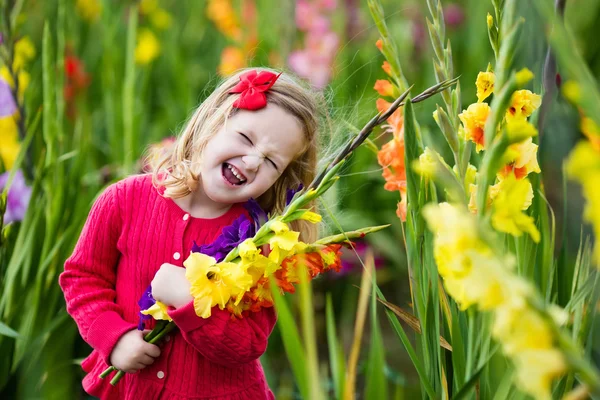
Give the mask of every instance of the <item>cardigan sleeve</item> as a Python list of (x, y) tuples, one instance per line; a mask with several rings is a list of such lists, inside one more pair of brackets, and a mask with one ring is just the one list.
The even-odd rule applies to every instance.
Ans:
[(116, 269), (120, 254), (117, 245), (122, 224), (117, 197), (117, 183), (108, 187), (98, 198), (92, 207), (72, 255), (66, 260), (64, 272), (59, 276), (59, 283), (64, 293), (68, 313), (74, 318), (83, 339), (102, 356), (107, 363), (114, 347), (121, 336), (128, 331), (136, 328), (136, 325), (123, 320), (121, 307), (115, 303), (116, 293)]
[(258, 359), (266, 350), (268, 338), (276, 322), (276, 316), (274, 308), (265, 308), (258, 312), (253, 312), (241, 319), (233, 318), (228, 311), (213, 307), (211, 311), (211, 317), (205, 319), (197, 316), (194, 310), (193, 301), (178, 309), (172, 309), (168, 313), (180, 330), (184, 339), (205, 357), (213, 362), (229, 367), (235, 367)]

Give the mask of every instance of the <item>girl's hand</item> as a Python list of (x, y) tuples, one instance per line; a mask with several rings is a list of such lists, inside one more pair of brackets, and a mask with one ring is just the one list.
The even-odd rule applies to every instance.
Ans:
[(132, 330), (123, 335), (118, 341), (111, 353), (109, 359), (110, 364), (119, 370), (129, 373), (133, 373), (146, 367), (154, 362), (155, 358), (159, 356), (161, 352), (159, 347), (153, 344), (147, 343), (144, 339), (145, 334), (149, 332), (148, 330), (144, 331)]
[(185, 269), (176, 265), (165, 263), (160, 267), (151, 283), (152, 289), (152, 295), (154, 299), (168, 306), (172, 306), (178, 308), (187, 304), (194, 299), (190, 293), (190, 289), (191, 285), (185, 276)]

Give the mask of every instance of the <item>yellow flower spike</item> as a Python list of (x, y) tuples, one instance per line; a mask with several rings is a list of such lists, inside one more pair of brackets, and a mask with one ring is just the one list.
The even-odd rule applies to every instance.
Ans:
[(528, 68), (524, 68), (517, 72), (515, 77), (518, 86), (521, 87), (523, 86), (533, 79), (534, 75)]
[(497, 196), (493, 202), (492, 224), (496, 230), (516, 236), (521, 236), (524, 232), (528, 233), (537, 244), (540, 239), (540, 234), (535, 225), (533, 218), (527, 215), (522, 212), (523, 206), (527, 202), (529, 194), (531, 191), (531, 184), (527, 178), (517, 180), (514, 176), (510, 175), (501, 182), (501, 189)]
[(438, 156), (436, 152), (428, 147), (425, 147), (424, 151), (419, 157), (419, 159), (414, 161), (412, 166), (415, 171), (420, 175), (430, 180), (435, 175), (437, 167), (438, 160)]
[(100, 0), (76, 0), (76, 8), (78, 13), (81, 17), (89, 22), (94, 22), (98, 20), (102, 11), (102, 5)]
[[(582, 140), (575, 147), (571, 152), (566, 163), (566, 168), (568, 176), (572, 179), (576, 179), (582, 186), (583, 194), (586, 200), (584, 212), (584, 218), (587, 222), (591, 223), (596, 237), (600, 237), (600, 157), (598, 153), (590, 142)], [(600, 245), (595, 245), (594, 256), (598, 268), (600, 268)]]
[(582, 132), (589, 140), (594, 149), (600, 154), (600, 128), (595, 122), (595, 121), (588, 117), (582, 117), (580, 125), (580, 129)]
[(478, 102), (482, 102), (484, 100), (493, 93), (494, 89), (495, 78), (495, 74), (492, 72), (479, 72), (476, 81), (477, 94)]
[(19, 40), (15, 44), (14, 50), (13, 71), (15, 72), (24, 69), (26, 63), (33, 59), (36, 55), (36, 51), (34, 46), (30, 39), (26, 36)]
[(1, 118), (0, 119), (0, 157), (2, 160), (6, 169), (10, 171), (17, 157), (20, 150), (20, 145), (18, 137), (17, 114)]
[[(471, 185), (476, 187), (475, 183), (477, 178), (477, 168), (471, 164), (469, 164), (465, 173), (464, 186), (465, 193), (470, 193), (471, 189)], [(459, 177), (458, 165), (453, 165), (453, 171), (458, 179)], [(470, 203), (469, 206), (470, 208)]]
[(156, 9), (150, 16), (150, 20), (153, 26), (160, 30), (165, 30), (169, 28), (172, 24), (172, 18), (170, 14), (166, 11), (160, 8)]
[(489, 12), (488, 14), (487, 12), (486, 21), (488, 28), (492, 28), (494, 21), (492, 16)]
[(321, 222), (322, 218), (322, 216), (314, 212), (308, 211), (307, 211), (298, 219), (306, 220), (312, 223), (316, 223)]
[(141, 0), (140, 3), (139, 8), (141, 13), (146, 15), (150, 14), (156, 10), (158, 9), (158, 0)]
[(539, 135), (537, 129), (529, 122), (524, 118), (512, 118), (507, 121), (506, 128), (506, 133), (509, 140), (512, 143), (520, 142), (528, 138)]
[(511, 100), (511, 104), (506, 113), (506, 118), (509, 122), (513, 119), (528, 118), (541, 104), (541, 96), (535, 94), (528, 90), (518, 90), (513, 93)]
[(566, 366), (563, 354), (559, 350), (551, 349), (552, 350), (534, 351), (525, 351), (515, 356), (514, 361), (516, 368), (516, 376), (517, 384), (521, 389), (529, 394), (536, 399), (541, 400), (548, 400), (552, 399), (552, 381), (564, 374), (566, 370)]
[(137, 41), (137, 45), (135, 51), (135, 59), (136, 63), (143, 65), (147, 65), (157, 58), (160, 53), (160, 43), (152, 31), (148, 29), (141, 29), (138, 35)]
[(163, 303), (156, 301), (156, 303), (148, 309), (139, 312), (144, 315), (148, 315), (152, 316), (156, 320), (163, 320), (172, 321), (171, 317), (167, 314), (168, 307)]
[(275, 234), (279, 234), (283, 232), (286, 232), (290, 230), (287, 224), (284, 223), (279, 220), (276, 220), (271, 223), (270, 228)]
[(504, 302), (509, 294), (510, 287), (507, 285), (509, 278), (504, 266), (497, 258), (492, 256), (491, 253), (485, 254), (472, 250), (468, 250), (465, 255), (465, 259), (473, 265), (473, 266), (465, 276), (458, 278), (449, 277), (444, 279), (444, 284), (448, 292), (457, 302), (463, 311), (473, 305), (478, 305), (480, 310), (489, 310), (494, 309)]
[(581, 101), (581, 87), (577, 82), (572, 80), (567, 80), (562, 86), (562, 93), (565, 98), (571, 102), (577, 104)]
[(256, 246), (251, 238), (244, 240), (238, 247), (240, 257), (245, 261), (251, 262), (255, 260), (260, 253)]
[(471, 164), (469, 164), (465, 175), (465, 188), (471, 187), (470, 186), (470, 185), (475, 183), (476, 182), (477, 172), (478, 172), (476, 167)]
[[(20, 70), (17, 77), (19, 84), (19, 92), (18, 94), (19, 98), (19, 102), (23, 102), (24, 94), (29, 84), (30, 80), (30, 74), (24, 70)], [(14, 88), (14, 81), (8, 70), (7, 66), (2, 66), (0, 69), (0, 77), (8, 83), (11, 88)]]

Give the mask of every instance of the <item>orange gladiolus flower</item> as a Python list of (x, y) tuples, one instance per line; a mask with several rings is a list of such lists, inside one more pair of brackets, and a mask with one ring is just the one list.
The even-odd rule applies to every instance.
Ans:
[(387, 80), (376, 80), (374, 87), (375, 90), (382, 96), (394, 97), (394, 88), (391, 82)]
[[(389, 128), (392, 133), (396, 136), (403, 138), (403, 118), (401, 109), (399, 108), (387, 119), (388, 125), (383, 127)], [(376, 106), (378, 111), (382, 113), (388, 110), (391, 105), (392, 104), (383, 99), (379, 98), (376, 102)]]
[(391, 76), (391, 67), (388, 61), (384, 61), (382, 67), (382, 68), (387, 75)]
[[(383, 189), (390, 191), (399, 191), (401, 195), (402, 201), (398, 203), (397, 215), (405, 222), (406, 216), (406, 207), (407, 203), (406, 196), (406, 170), (404, 158), (403, 117), (400, 109), (398, 109), (386, 121), (390, 124), (385, 127), (394, 134), (391, 141), (382, 146), (377, 156), (379, 164), (384, 168), (382, 175), (386, 182)], [(377, 109), (381, 112), (385, 112), (391, 104), (382, 99), (377, 99)]]

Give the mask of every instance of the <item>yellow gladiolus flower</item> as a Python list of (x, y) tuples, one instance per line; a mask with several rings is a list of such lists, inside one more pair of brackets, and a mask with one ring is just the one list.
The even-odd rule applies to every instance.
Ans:
[(537, 129), (529, 122), (524, 118), (512, 118), (507, 121), (506, 128), (506, 133), (509, 140), (513, 143), (520, 142), (528, 138), (539, 135)]
[(554, 346), (554, 339), (552, 331), (547, 321), (542, 318), (537, 312), (529, 307), (525, 300), (527, 293), (517, 294), (520, 290), (516, 288), (516, 294), (511, 302), (499, 307), (496, 311), (493, 326), (493, 336), (502, 344), (504, 353), (511, 357), (517, 370), (517, 383), (520, 388), (537, 399), (550, 399), (550, 392), (552, 380), (565, 372), (565, 363), (563, 355)]
[(138, 35), (137, 41), (137, 45), (135, 51), (135, 60), (138, 64), (145, 65), (150, 63), (157, 58), (160, 53), (160, 43), (156, 37), (153, 32), (148, 29), (141, 29)]
[(492, 226), (499, 231), (508, 233), (514, 236), (520, 236), (526, 231), (536, 243), (540, 241), (540, 234), (535, 225), (533, 218), (523, 213), (522, 211), (532, 190), (531, 184), (527, 178), (518, 180), (513, 176), (509, 176), (500, 183), (500, 190), (493, 202)]
[(303, 216), (300, 216), (300, 219), (309, 221), (309, 222), (313, 223), (317, 223), (321, 221), (322, 220), (322, 216), (316, 213), (310, 211), (306, 211), (306, 212), (301, 215)]
[(0, 157), (7, 171), (11, 169), (20, 151), (20, 144), (18, 136), (18, 129), (17, 124), (18, 118), (18, 114), (1, 118), (0, 119)]
[(13, 69), (13, 73), (21, 70), (25, 68), (26, 63), (33, 59), (35, 57), (36, 51), (34, 46), (30, 39), (26, 36), (19, 40), (15, 43), (14, 52)]
[(566, 372), (566, 366), (563, 354), (559, 351), (555, 349), (550, 349), (546, 350), (542, 350), (524, 351), (514, 356), (513, 360), (516, 367), (516, 378), (518, 386), (537, 400), (548, 400), (552, 399), (552, 381), (561, 376)]
[(140, 311), (143, 315), (150, 315), (156, 320), (165, 320), (172, 321), (172, 318), (167, 314), (168, 307), (163, 303), (156, 301), (156, 303), (148, 309)]
[(562, 92), (565, 98), (566, 98), (571, 102), (577, 104), (581, 99), (581, 87), (576, 81), (568, 80), (562, 86)]
[(495, 78), (495, 74), (492, 72), (479, 72), (476, 81), (477, 94), (478, 102), (482, 102), (484, 100), (493, 93), (494, 89)]
[(76, 8), (78, 13), (81, 17), (89, 22), (96, 22), (101, 14), (102, 8), (102, 3), (98, 0), (76, 0)]
[[(572, 178), (580, 182), (586, 202), (584, 213), (584, 219), (592, 224), (595, 237), (600, 237), (600, 151), (596, 151), (591, 143), (587, 141), (580, 141), (571, 152), (566, 163), (567, 174)], [(600, 268), (600, 246), (595, 245), (594, 255), (598, 268)]]
[(160, 30), (166, 30), (171, 26), (172, 22), (172, 18), (170, 14), (166, 11), (160, 8), (159, 8), (150, 14), (150, 20), (153, 26)]
[(194, 298), (194, 307), (197, 315), (203, 318), (208, 318), (211, 314), (211, 308), (217, 305), (223, 310), (227, 303), (232, 297), (236, 297), (236, 302), (240, 301), (244, 293), (251, 288), (253, 280), (244, 267), (235, 263), (221, 263), (217, 264), (215, 258), (199, 253), (191, 253), (184, 263), (186, 270), (186, 277), (191, 284), (190, 292)]
[(600, 155), (600, 127), (590, 118), (584, 116), (581, 120), (580, 129), (584, 135), (588, 138), (595, 151), (597, 151)]
[(141, 0), (140, 3), (139, 8), (141, 13), (146, 15), (151, 13), (158, 9), (158, 0)]
[(506, 119), (509, 121), (514, 118), (528, 118), (541, 104), (541, 96), (535, 94), (528, 90), (518, 90), (513, 93), (511, 100), (511, 104), (506, 113)]
[(419, 157), (419, 159), (413, 162), (413, 169), (420, 175), (428, 179), (430, 179), (435, 175), (439, 158), (438, 154), (433, 150), (432, 151), (429, 147), (425, 147), (424, 151)]
[(435, 235), (434, 256), (440, 275), (445, 278), (462, 278), (471, 272), (472, 263), (465, 251), (474, 250), (486, 252), (486, 247), (479, 238), (475, 219), (465, 210), (457, 206), (446, 203), (442, 203), (436, 206), (432, 205), (424, 206), (423, 215), (430, 229)]
[(473, 103), (469, 107), (459, 115), (459, 117), (463, 125), (465, 138), (476, 143), (476, 151), (478, 152), (484, 149), (484, 130), (485, 124), (490, 113), (490, 106), (486, 103)]
[(529, 81), (533, 79), (534, 75), (528, 68), (524, 68), (517, 72), (516, 75), (516, 81), (518, 86), (522, 86), (529, 82)]
[(485, 254), (472, 250), (468, 250), (465, 255), (465, 259), (473, 265), (468, 274), (460, 278), (455, 278), (449, 277), (444, 279), (444, 285), (447, 291), (455, 300), (459, 304), (460, 308), (464, 310), (474, 305), (478, 305), (479, 309), (484, 310), (494, 309), (503, 302), (509, 294), (506, 292), (510, 290), (507, 284), (508, 280), (504, 265), (495, 257), (491, 253)]
[[(20, 70), (17, 77), (19, 85), (18, 92), (19, 102), (23, 102), (25, 92), (29, 85), (30, 79), (30, 74), (24, 70)], [(8, 83), (11, 88), (14, 88), (14, 81), (8, 70), (8, 69), (6, 66), (0, 67), (0, 76)]]
[(522, 179), (530, 173), (540, 173), (541, 171), (537, 159), (537, 155), (538, 145), (534, 144), (531, 138), (519, 143), (509, 146), (504, 155), (506, 166), (499, 171), (499, 177), (506, 177), (512, 173), (518, 179)]

